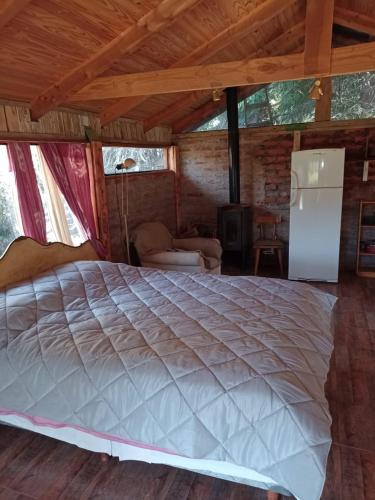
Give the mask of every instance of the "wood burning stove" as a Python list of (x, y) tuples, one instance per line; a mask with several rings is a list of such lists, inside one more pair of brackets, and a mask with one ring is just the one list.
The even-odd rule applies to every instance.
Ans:
[(223, 260), (225, 264), (239, 265), (242, 271), (246, 270), (250, 267), (251, 245), (251, 211), (250, 206), (241, 204), (230, 204), (218, 208), (218, 236), (221, 242), (223, 249)]

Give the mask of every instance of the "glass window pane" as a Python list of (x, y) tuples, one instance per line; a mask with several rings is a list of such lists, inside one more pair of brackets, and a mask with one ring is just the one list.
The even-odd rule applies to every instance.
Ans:
[[(292, 81), (271, 83), (238, 103), (239, 127), (243, 128), (250, 127), (267, 126), (311, 122), (315, 120), (315, 101), (310, 99), (308, 94), (315, 80), (309, 79), (300, 81)], [(227, 128), (227, 117), (225, 111), (217, 116), (212, 118), (194, 130), (199, 131), (222, 130)]]
[[(71, 210), (66, 200), (53, 178), (51, 177), (54, 187), (50, 189), (45, 175), (43, 172), (41, 153), (38, 146), (32, 144), (31, 149), (32, 158), (45, 215), (46, 223), (47, 241), (51, 242), (64, 240), (63, 233), (58, 231), (58, 227), (61, 222), (61, 218), (65, 218), (65, 221), (71, 240), (62, 242), (77, 246), (84, 242), (86, 238), (79, 222)], [(61, 201), (63, 210), (61, 211), (56, 211), (56, 206), (52, 201), (53, 196), (58, 196)]]
[[(238, 106), (239, 114), (239, 127), (247, 127), (294, 124), (298, 123), (313, 122), (315, 118), (315, 108), (316, 102), (308, 97), (309, 92), (314, 82), (311, 78), (307, 80), (280, 82), (271, 83), (240, 102)], [(336, 120), (375, 118), (375, 72), (364, 72), (350, 75), (343, 75), (332, 78), (332, 98), (331, 119)], [(226, 114), (224, 113), (211, 119), (197, 128), (196, 131), (218, 130), (227, 128)]]
[(222, 113), (206, 122), (194, 130), (197, 131), (206, 131), (219, 130), (223, 130), (227, 129), (228, 126), (227, 115), (226, 111)]
[(127, 147), (105, 146), (102, 148), (103, 154), (104, 171), (106, 175), (119, 173), (116, 169), (116, 165), (123, 163), (128, 158), (135, 160), (136, 164), (128, 169), (126, 170), (129, 172), (139, 172), (161, 170), (165, 169), (164, 154), (164, 148), (147, 148)]
[(37, 181), (39, 191), (43, 206), (45, 216), (46, 224), (46, 229), (47, 241), (52, 242), (57, 241), (57, 238), (54, 232), (51, 220), (50, 211), (50, 205), (47, 200), (48, 194), (48, 188), (43, 181), (43, 177), (41, 174), (41, 166), (39, 161), (39, 157), (37, 151), (37, 146), (30, 146), (31, 151), (32, 159)]
[(67, 221), (69, 232), (74, 246), (78, 246), (84, 242), (87, 238), (85, 235), (83, 230), (78, 220), (73, 213), (66, 201), (65, 197), (61, 194), (64, 206), (65, 213)]
[(311, 122), (315, 119), (315, 101), (309, 98), (308, 94), (314, 82), (311, 78), (307, 80), (270, 83), (267, 87), (269, 109), (273, 125), (278, 125), (298, 123)]
[(23, 230), (20, 221), (20, 217), (18, 209), (18, 203), (14, 180), (14, 174), (10, 170), (6, 146), (4, 145), (0, 145), (0, 256), (5, 251), (7, 247), (14, 239), (22, 234)]
[(336, 120), (345, 120), (354, 119), (375, 118), (375, 72), (364, 72), (355, 74), (337, 76), (332, 78), (332, 94), (331, 119)]

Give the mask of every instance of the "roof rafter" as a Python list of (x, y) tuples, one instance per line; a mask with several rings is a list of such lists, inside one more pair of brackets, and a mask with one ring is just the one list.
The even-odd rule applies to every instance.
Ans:
[(321, 75), (328, 74), (330, 70), (331, 64), (332, 31), (333, 25), (334, 0), (307, 0), (306, 5), (305, 40), (304, 60), (305, 74), (313, 76), (317, 74)]
[[(145, 133), (160, 124), (165, 124), (169, 122), (171, 118), (179, 113), (183, 110), (191, 107), (199, 101), (202, 97), (201, 91), (196, 91), (183, 96), (172, 103), (161, 111), (147, 118), (143, 123), (143, 128)], [(215, 104), (218, 106), (218, 103)]]
[[(296, 2), (296, 0), (285, 0), (281, 2), (278, 0), (265, 0), (248, 13), (212, 38), (169, 67), (176, 68), (203, 63), (216, 54), (249, 33), (255, 31)], [(102, 125), (105, 125), (134, 108), (148, 99), (149, 97), (142, 96), (138, 97), (124, 98), (117, 101), (103, 110), (100, 115)]]
[[(306, 74), (304, 60), (304, 53), (298, 53), (279, 56), (267, 57), (229, 62), (194, 66), (190, 67), (147, 72), (98, 78), (75, 95), (72, 101), (78, 101), (108, 99), (129, 96), (150, 95), (219, 88), (231, 86), (242, 86), (279, 81), (295, 80), (309, 78), (311, 74)], [(321, 70), (314, 75), (318, 77), (324, 76), (357, 73), (364, 71), (373, 71), (375, 67), (375, 42), (371, 42), (332, 49), (331, 70), (327, 72)]]
[(339, 25), (357, 31), (365, 33), (375, 37), (375, 16), (371, 16), (362, 14), (343, 7), (335, 6), (334, 13), (334, 22)]
[[(179, 99), (161, 111), (150, 116), (144, 120), (143, 125), (145, 132), (162, 123), (168, 123), (173, 120), (174, 116), (178, 115), (183, 110), (189, 107), (201, 97), (201, 92), (195, 92)], [(303, 37), (304, 31), (304, 21), (295, 25), (287, 32), (269, 41), (258, 53), (266, 55), (269, 49), (276, 50), (275, 55), (277, 55), (287, 51), (291, 48), (295, 46), (296, 42)], [(194, 110), (191, 114), (192, 118), (191, 122), (191, 126), (198, 122), (199, 118), (199, 114), (197, 110)], [(207, 112), (209, 115), (211, 109), (213, 109), (212, 114), (216, 111), (209, 105), (212, 103), (207, 103), (203, 105), (203, 107), (207, 106)], [(190, 120), (186, 120), (186, 129), (190, 124)], [(208, 117), (203, 110), (204, 116), (201, 121)], [(256, 54), (249, 54), (249, 56), (254, 55)], [(181, 121), (185, 119), (182, 117)]]
[(31, 0), (2, 0), (0, 7), (0, 29), (10, 22), (21, 10), (29, 4)]
[(196, 4), (202, 0), (162, 0), (158, 6), (149, 12), (135, 23), (126, 29), (115, 38), (87, 60), (75, 68), (60, 80), (45, 90), (33, 100), (31, 107), (31, 116), (33, 120), (36, 120), (53, 108), (64, 102), (75, 92), (82, 88), (99, 75), (109, 68), (116, 60), (125, 55), (133, 52), (153, 34), (159, 31), (188, 9), (192, 8)]

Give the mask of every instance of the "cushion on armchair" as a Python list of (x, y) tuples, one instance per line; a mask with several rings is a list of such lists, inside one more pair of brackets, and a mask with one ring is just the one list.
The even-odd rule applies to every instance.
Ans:
[(203, 258), (199, 252), (189, 251), (177, 252), (179, 251), (162, 251), (144, 256), (143, 261), (144, 261), (150, 264), (153, 263), (155, 264), (183, 266), (198, 266), (203, 264)]
[(216, 274), (220, 274), (221, 270), (221, 259), (222, 249), (219, 241), (215, 239), (197, 237), (195, 238), (173, 239), (167, 228), (162, 223), (156, 222), (140, 224), (132, 233), (132, 240), (139, 256), (142, 266), (189, 272), (206, 272)]
[(164, 251), (172, 247), (172, 237), (167, 228), (161, 222), (153, 222), (151, 223), (144, 223), (139, 225), (132, 233), (132, 239), (138, 253), (140, 259), (146, 255), (156, 253), (160, 251)]
[(202, 252), (206, 257), (213, 257), (219, 261), (221, 261), (222, 252), (222, 248), (219, 240), (214, 238), (196, 237), (191, 238), (173, 239), (173, 246), (185, 250), (198, 250)]

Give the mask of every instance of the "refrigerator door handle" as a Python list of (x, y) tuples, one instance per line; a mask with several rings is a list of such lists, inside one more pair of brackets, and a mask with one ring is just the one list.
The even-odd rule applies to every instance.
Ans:
[[(291, 192), (290, 207), (293, 207), (296, 203), (298, 196), (298, 190), (299, 192), (298, 183), (298, 177), (295, 171), (291, 170), (291, 177), (292, 175), (291, 182)], [(293, 179), (295, 179), (295, 187), (293, 184)]]
[[(298, 176), (295, 170), (291, 169), (291, 187), (297, 189), (299, 188), (298, 177)], [(295, 185), (292, 184), (294, 184), (293, 181), (295, 181)]]

